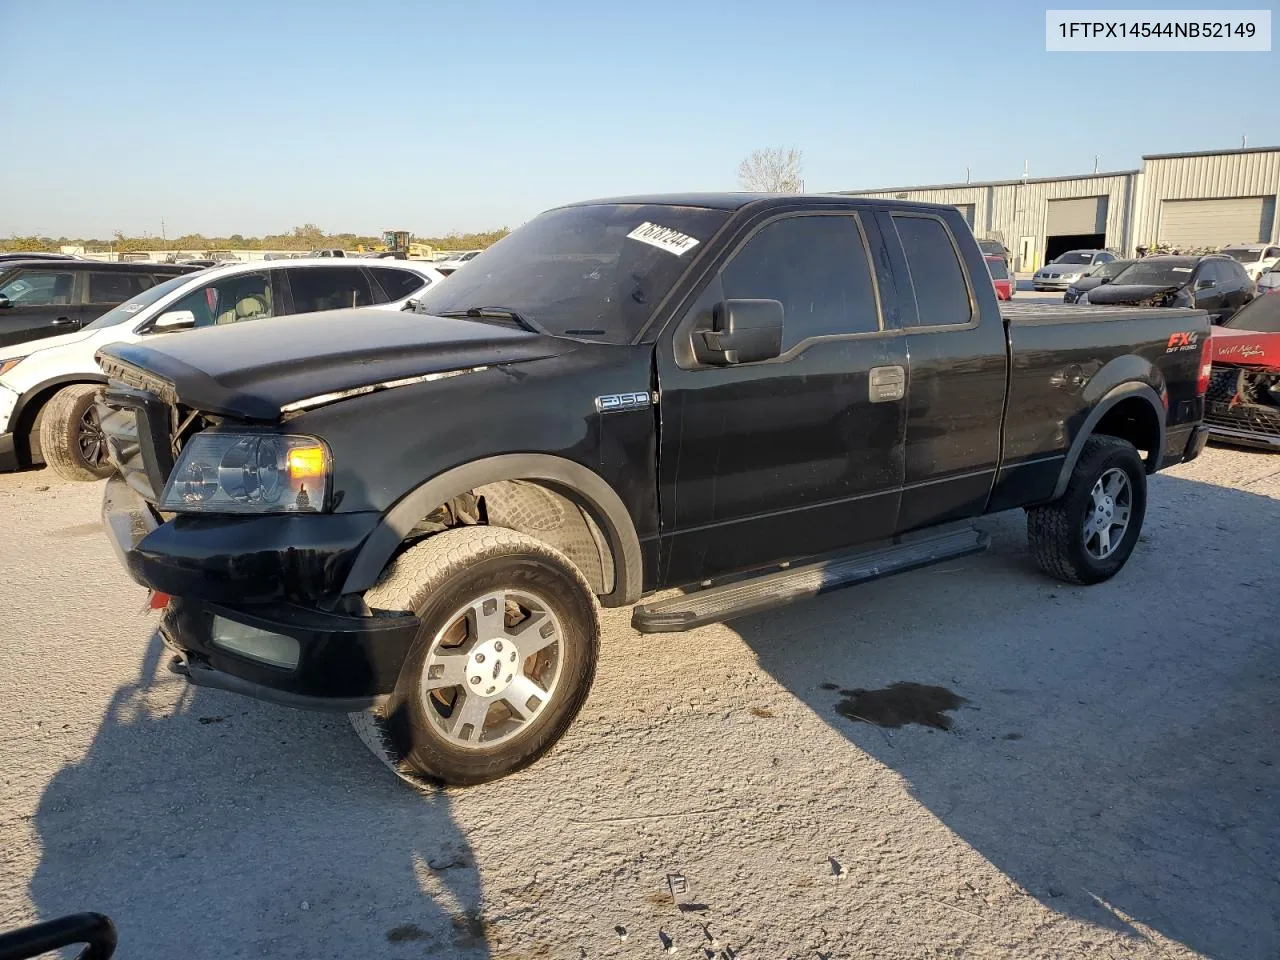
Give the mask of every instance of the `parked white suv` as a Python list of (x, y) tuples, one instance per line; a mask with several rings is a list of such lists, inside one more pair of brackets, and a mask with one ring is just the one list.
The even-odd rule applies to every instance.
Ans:
[(1233, 258), (1241, 264), (1250, 278), (1256, 281), (1266, 272), (1280, 261), (1280, 245), (1258, 244), (1240, 244), (1223, 248), (1220, 252)]
[(129, 342), (198, 327), (350, 307), (372, 307), (390, 310), (403, 309), (429, 286), (444, 281), (444, 276), (428, 264), (408, 261), (362, 262), (353, 260), (313, 259), (236, 263), (177, 277), (143, 291), (75, 332), (0, 349), (0, 471), (45, 462), (66, 479), (94, 480), (112, 473), (93, 401), (100, 384), (107, 382), (94, 360), (98, 349), (110, 343)]

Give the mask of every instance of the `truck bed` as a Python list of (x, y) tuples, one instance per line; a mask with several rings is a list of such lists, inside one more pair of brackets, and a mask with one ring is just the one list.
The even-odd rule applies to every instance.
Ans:
[(1145, 317), (1172, 320), (1185, 317), (1190, 318), (1207, 315), (1205, 311), (1185, 308), (1078, 305), (1052, 302), (1016, 303), (1005, 301), (999, 303), (1001, 316), (1009, 323), (1014, 325), (1047, 323), (1116, 321), (1133, 320)]

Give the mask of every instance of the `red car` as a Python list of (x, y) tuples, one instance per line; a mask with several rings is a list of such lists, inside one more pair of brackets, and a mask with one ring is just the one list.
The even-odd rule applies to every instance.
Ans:
[(1011, 276), (1008, 270), (1007, 264), (1003, 257), (995, 256), (984, 256), (985, 260), (992, 278), (993, 283), (998, 300), (1002, 301), (1011, 300), (1016, 288), (1016, 281)]
[(1238, 445), (1280, 450), (1280, 296), (1260, 296), (1242, 308), (1222, 325), (1213, 328), (1210, 352), (1212, 364), (1206, 400), (1205, 422), (1213, 439)]

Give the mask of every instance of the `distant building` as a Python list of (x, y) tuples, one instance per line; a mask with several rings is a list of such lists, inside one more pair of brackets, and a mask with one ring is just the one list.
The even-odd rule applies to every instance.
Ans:
[(1280, 146), (1219, 151), (1144, 156), (1142, 169), (1074, 176), (1007, 180), (841, 192), (857, 196), (895, 198), (951, 204), (960, 209), (979, 237), (999, 236), (1013, 254), (1017, 271), (1031, 271), (1069, 249), (1106, 247), (1131, 256), (1138, 246), (1162, 243), (1181, 249), (1280, 241), (1280, 224), (1277, 220), (1277, 195), (1280, 191)]

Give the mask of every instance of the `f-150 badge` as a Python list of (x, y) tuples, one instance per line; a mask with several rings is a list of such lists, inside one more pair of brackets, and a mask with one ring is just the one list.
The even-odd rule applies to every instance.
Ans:
[(650, 392), (644, 391), (601, 396), (597, 397), (595, 401), (597, 410), (602, 413), (617, 412), (636, 409), (648, 406), (651, 402)]

